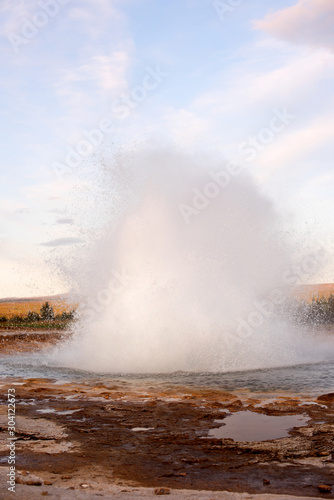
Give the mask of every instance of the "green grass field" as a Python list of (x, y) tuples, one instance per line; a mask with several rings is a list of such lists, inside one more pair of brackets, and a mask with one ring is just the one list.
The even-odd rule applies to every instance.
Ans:
[[(50, 299), (40, 298), (42, 299), (17, 299), (10, 301), (0, 302), (0, 330), (24, 330), (28, 329), (35, 330), (67, 330), (74, 320), (66, 316), (75, 310), (76, 306), (58, 298)], [(52, 309), (53, 318), (47, 319), (41, 315), (41, 308), (47, 301)], [(65, 318), (60, 316), (65, 313)]]

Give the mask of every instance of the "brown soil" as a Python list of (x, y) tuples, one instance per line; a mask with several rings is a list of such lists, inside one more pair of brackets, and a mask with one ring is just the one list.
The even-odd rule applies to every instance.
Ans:
[(28, 352), (45, 349), (65, 338), (69, 336), (68, 332), (53, 330), (30, 330), (9, 329), (5, 330), (0, 330), (0, 354), (8, 354), (20, 352)]

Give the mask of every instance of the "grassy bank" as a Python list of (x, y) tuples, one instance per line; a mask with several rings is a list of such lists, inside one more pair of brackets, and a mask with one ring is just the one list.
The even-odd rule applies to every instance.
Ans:
[(49, 330), (60, 330), (58, 331), (67, 330), (73, 324), (73, 320), (65, 320), (43, 321), (35, 321), (33, 322), (25, 321), (17, 323), (17, 322), (9, 320), (9, 321), (0, 323), (0, 331), (7, 330), (27, 330), (27, 329), (44, 331)]

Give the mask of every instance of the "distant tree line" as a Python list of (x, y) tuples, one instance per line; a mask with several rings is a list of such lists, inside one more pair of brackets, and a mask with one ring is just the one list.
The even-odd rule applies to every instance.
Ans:
[[(328, 298), (322, 297), (314, 297), (311, 302), (295, 299), (285, 303), (282, 309), (278, 308), (277, 313), (288, 317), (295, 322), (301, 324), (311, 324), (315, 325), (334, 324), (334, 296), (332, 293)], [(12, 317), (0, 316), (0, 323), (4, 323), (8, 322), (17, 324), (20, 323), (33, 323), (41, 321), (45, 322), (60, 321), (70, 321), (75, 319), (75, 310), (68, 312), (65, 311), (60, 314), (55, 315), (53, 307), (46, 301), (42, 306), (39, 313), (34, 311), (29, 311), (26, 316), (22, 315), (16, 315)]]
[(296, 322), (302, 324), (314, 324), (312, 325), (334, 324), (334, 296), (332, 293), (328, 298), (322, 297), (314, 297), (310, 303), (303, 300), (295, 300), (290, 302), (286, 312), (291, 319)]
[(34, 311), (29, 311), (26, 316), (22, 315), (16, 315), (12, 317), (2, 316), (0, 318), (0, 322), (3, 323), (9, 322), (14, 323), (29, 323), (41, 321), (66, 321), (73, 320), (75, 315), (75, 311), (73, 310), (69, 312), (64, 311), (60, 314), (55, 315), (53, 307), (48, 303), (50, 302), (45, 302), (42, 306), (39, 313)]

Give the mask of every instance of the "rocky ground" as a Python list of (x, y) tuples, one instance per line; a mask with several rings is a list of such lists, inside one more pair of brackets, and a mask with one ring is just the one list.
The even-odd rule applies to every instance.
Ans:
[[(196, 390), (185, 387), (139, 387), (114, 383), (94, 385), (88, 381), (84, 383), (61, 383), (45, 379), (6, 379), (2, 384), (0, 396), (0, 469), (1, 475), (0, 498), (12, 498), (13, 494), (6, 491), (6, 475), (8, 471), (8, 433), (7, 394), (9, 388), (15, 388), (16, 408), (15, 442), (16, 462), (16, 498), (37, 498), (44, 495), (53, 498), (146, 498), (157, 495), (170, 494), (169, 498), (203, 498), (210, 500), (242, 498), (249, 499), (261, 494), (266, 498), (283, 498), (285, 494), (306, 498), (333, 498), (334, 470), (333, 450), (334, 436), (334, 393), (313, 397), (305, 395), (232, 393), (216, 390)], [(304, 415), (310, 419), (304, 426), (292, 429), (287, 437), (268, 441), (240, 442), (229, 439), (217, 439), (208, 436), (210, 430), (219, 427), (227, 416), (240, 411), (276, 416), (291, 415)], [(6, 353), (11, 351), (6, 343)]]

